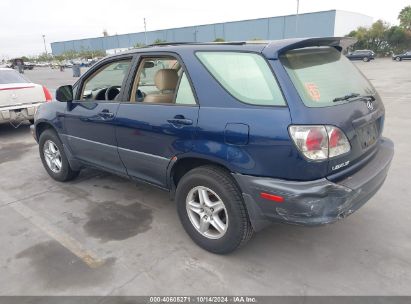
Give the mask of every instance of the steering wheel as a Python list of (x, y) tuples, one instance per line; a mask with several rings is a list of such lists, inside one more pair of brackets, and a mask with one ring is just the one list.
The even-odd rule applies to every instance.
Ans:
[(105, 92), (105, 100), (114, 100), (116, 97), (120, 92), (120, 91), (118, 86), (110, 86), (112, 87), (108, 87)]

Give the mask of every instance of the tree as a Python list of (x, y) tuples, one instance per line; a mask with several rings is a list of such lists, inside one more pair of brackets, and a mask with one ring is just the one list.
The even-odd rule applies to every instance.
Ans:
[(168, 41), (160, 39), (156, 39), (153, 43), (154, 44), (160, 44), (165, 43)]
[(407, 30), (411, 30), (411, 5), (403, 8), (400, 12), (398, 16), (398, 18), (400, 21), (400, 26)]
[(225, 39), (223, 38), (219, 38), (221, 37), (217, 38), (213, 41), (216, 42), (225, 42)]
[(133, 48), (141, 48), (147, 46), (143, 43), (137, 43), (133, 45)]
[(411, 32), (401, 27), (395, 26), (390, 27), (389, 24), (381, 20), (377, 20), (370, 28), (360, 27), (348, 34), (347, 36), (356, 38), (357, 42), (349, 49), (369, 49), (381, 55), (387, 55), (392, 52), (398, 52), (408, 48), (411, 42)]

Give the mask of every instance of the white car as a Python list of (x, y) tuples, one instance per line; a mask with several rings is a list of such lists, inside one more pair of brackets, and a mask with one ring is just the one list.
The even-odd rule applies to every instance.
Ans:
[(43, 103), (52, 101), (52, 96), (49, 90), (44, 86), (32, 83), (16, 71), (9, 68), (0, 68), (0, 124), (9, 122), (13, 124), (17, 124), (27, 120), (33, 123), (34, 119), (34, 115), (38, 106)]

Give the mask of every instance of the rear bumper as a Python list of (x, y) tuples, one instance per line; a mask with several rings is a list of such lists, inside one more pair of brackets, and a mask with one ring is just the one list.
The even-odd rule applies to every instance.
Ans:
[(36, 104), (21, 105), (2, 107), (0, 107), (0, 123), (15, 122), (20, 122), (26, 120), (30, 120), (34, 119), (34, 114), (35, 116), (36, 108), (42, 103), (34, 103)]
[[(380, 142), (378, 151), (368, 163), (358, 171), (341, 181), (335, 183), (325, 178), (312, 181), (292, 181), (257, 177), (238, 174), (232, 174), (242, 190), (245, 203), (254, 229), (259, 231), (271, 222), (282, 222), (310, 226), (328, 224), (345, 217), (357, 210), (369, 200), (378, 190), (385, 180), (394, 152), (394, 146), (391, 140), (383, 138)], [(259, 197), (261, 192), (284, 196), (284, 202), (274, 202)]]

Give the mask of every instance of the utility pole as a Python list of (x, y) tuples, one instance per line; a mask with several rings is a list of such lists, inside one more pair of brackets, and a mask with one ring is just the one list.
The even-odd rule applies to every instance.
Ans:
[(45, 35), (44, 34), (42, 35), (43, 39), (45, 52), (46, 56), (48, 55), (46, 46)]
[(295, 32), (296, 38), (298, 35), (298, 26), (299, 10), (299, 0), (297, 0), (297, 8), (296, 17)]
[(146, 22), (146, 18), (144, 18), (144, 27), (145, 41), (145, 45), (148, 45), (147, 36), (147, 31)]

